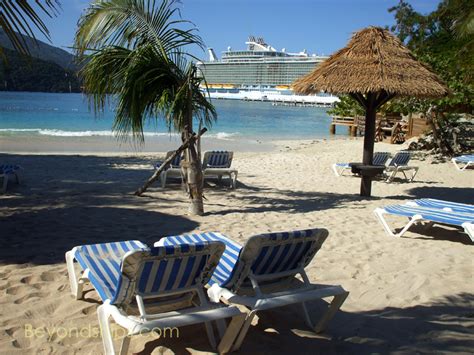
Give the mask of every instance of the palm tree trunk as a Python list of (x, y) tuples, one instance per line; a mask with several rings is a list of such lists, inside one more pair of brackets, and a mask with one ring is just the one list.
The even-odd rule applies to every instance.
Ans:
[[(190, 199), (189, 212), (192, 215), (204, 215), (203, 198), (203, 177), (201, 163), (196, 147), (196, 143), (194, 140), (188, 147), (185, 153), (185, 161), (183, 165), (185, 174), (184, 174)], [(188, 99), (187, 122), (183, 135), (185, 140), (189, 139), (193, 133), (192, 128), (192, 98), (191, 95)]]

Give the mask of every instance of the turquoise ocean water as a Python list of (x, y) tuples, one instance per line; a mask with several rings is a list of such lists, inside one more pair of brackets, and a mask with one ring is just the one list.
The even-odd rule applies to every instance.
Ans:
[[(96, 117), (89, 109), (87, 99), (81, 94), (30, 93), (22, 92), (0, 92), (0, 136), (9, 136), (78, 137), (113, 136), (111, 130), (114, 114), (112, 103), (100, 117)], [(210, 129), (208, 136), (220, 139), (235, 139), (242, 138), (268, 140), (283, 139), (309, 139), (327, 137), (330, 119), (325, 109), (314, 107), (299, 107), (275, 106), (267, 102), (254, 102), (222, 100), (212, 100), (218, 112), (218, 120)], [(151, 136), (170, 135), (162, 120), (149, 122), (145, 130), (145, 136)]]

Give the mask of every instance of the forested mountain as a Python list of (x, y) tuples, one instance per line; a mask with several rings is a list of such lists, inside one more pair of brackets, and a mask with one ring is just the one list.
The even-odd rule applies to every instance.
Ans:
[(0, 91), (17, 91), (50, 92), (80, 92), (80, 83), (75, 72), (64, 68), (55, 63), (31, 57), (22, 56), (18, 52), (4, 48), (3, 51), (4, 58), (0, 58)]
[(77, 77), (77, 72), (78, 68), (74, 61), (74, 56), (63, 49), (57, 48), (40, 41), (36, 41), (28, 37), (23, 36), (28, 46), (31, 57), (24, 56), (15, 51), (10, 41), (1, 28), (0, 31), (0, 46), (3, 52), (0, 56), (0, 91), (72, 92), (80, 92), (80, 83)]
[[(64, 50), (50, 45), (46, 43), (39, 40), (35, 40), (31, 38), (26, 36), (22, 36), (26, 43), (32, 57), (51, 62), (55, 63), (63, 68), (68, 70), (77, 71), (77, 66), (74, 61), (74, 56), (70, 53)], [(8, 37), (6, 35), (4, 31), (0, 28), (0, 47), (12, 50), (14, 50), (14, 48)]]

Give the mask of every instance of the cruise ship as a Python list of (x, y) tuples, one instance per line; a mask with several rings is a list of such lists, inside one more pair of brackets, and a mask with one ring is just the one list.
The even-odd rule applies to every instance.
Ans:
[(260, 37), (249, 36), (247, 43), (247, 50), (233, 50), (229, 47), (222, 55), (222, 60), (218, 59), (213, 49), (209, 48), (209, 60), (197, 63), (199, 75), (204, 76), (205, 82), (201, 88), (209, 90), (211, 98), (263, 101), (268, 101), (284, 104), (330, 106), (339, 100), (336, 96), (323, 93), (315, 95), (296, 95), (291, 88), (291, 84), (297, 79), (307, 74), (328, 57), (316, 55), (308, 55), (307, 50), (297, 53), (290, 53), (283, 49), (279, 51), (269, 45)]

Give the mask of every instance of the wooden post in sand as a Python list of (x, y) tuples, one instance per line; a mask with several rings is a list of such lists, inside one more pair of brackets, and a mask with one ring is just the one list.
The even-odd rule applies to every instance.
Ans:
[(202, 128), (198, 134), (194, 133), (174, 152), (168, 157), (154, 173), (145, 183), (143, 186), (136, 190), (134, 194), (137, 196), (141, 196), (160, 176), (162, 171), (168, 167), (171, 162), (176, 156), (180, 154), (198, 139), (203, 134), (207, 131), (207, 128)]

